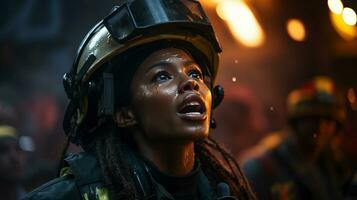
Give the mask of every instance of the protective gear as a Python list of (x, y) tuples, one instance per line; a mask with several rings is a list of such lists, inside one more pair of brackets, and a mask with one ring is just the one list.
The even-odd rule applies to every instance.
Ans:
[[(27, 195), (23, 200), (42, 199), (67, 199), (76, 200), (83, 199), (92, 200), (113, 199), (114, 196), (103, 182), (103, 175), (98, 162), (94, 156), (88, 153), (82, 152), (83, 153), (72, 154), (65, 159), (66, 165), (61, 171), (61, 177), (55, 179), (38, 188)], [(134, 172), (134, 180), (140, 192), (140, 199), (155, 200), (173, 200), (172, 195), (159, 183), (153, 178), (152, 172), (148, 167), (136, 154), (126, 147), (125, 154), (127, 156), (127, 160), (131, 165)], [(228, 186), (224, 189), (227, 191), (223, 197), (212, 188), (204, 172), (200, 168), (198, 176), (197, 185), (200, 196), (200, 199), (211, 200), (220, 199), (218, 200), (231, 199), (236, 199), (230, 195)]]
[[(101, 21), (89, 32), (80, 45), (72, 70), (64, 75), (63, 80), (64, 87), (67, 94), (71, 101), (67, 109), (63, 123), (65, 132), (74, 143), (80, 143), (79, 138), (81, 134), (78, 133), (88, 117), (89, 112), (95, 112), (98, 118), (102, 119), (113, 115), (114, 111), (114, 84), (113, 75), (106, 64), (115, 57), (133, 49), (161, 41), (184, 42), (190, 45), (196, 50), (202, 54), (207, 65), (207, 75), (210, 79), (210, 86), (213, 86), (217, 73), (219, 57), (221, 50), (211, 25), (199, 2), (195, 0), (128, 0), (123, 2), (120, 6), (116, 6), (110, 14)], [(215, 108), (223, 98), (223, 92), (222, 88), (218, 86), (213, 90), (214, 106)], [(93, 81), (102, 74), (101, 81)], [(99, 126), (101, 122), (106, 120), (91, 120), (100, 122), (95, 126)], [(98, 102), (93, 102), (93, 97), (97, 98), (99, 97)], [(92, 131), (95, 127), (87, 127), (85, 128)], [(98, 110), (90, 111), (93, 106)]]
[(340, 100), (334, 83), (331, 79), (327, 77), (319, 76), (307, 82), (297, 89), (292, 91), (289, 95), (288, 100), (288, 116), (290, 120), (300, 119), (300, 118), (317, 116), (318, 117), (328, 117), (333, 119), (342, 124), (346, 117), (341, 100)]

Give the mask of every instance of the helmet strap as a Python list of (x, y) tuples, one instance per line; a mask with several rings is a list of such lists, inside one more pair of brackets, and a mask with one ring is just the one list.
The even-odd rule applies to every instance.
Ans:
[(114, 81), (113, 74), (109, 72), (104, 72), (103, 75), (103, 90), (101, 96), (99, 100), (98, 109), (98, 116), (101, 117), (112, 116), (114, 113)]

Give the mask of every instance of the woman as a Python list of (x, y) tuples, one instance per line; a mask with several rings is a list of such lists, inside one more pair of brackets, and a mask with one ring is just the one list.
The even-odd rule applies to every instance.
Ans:
[(213, 87), (218, 68), (218, 54), (221, 50), (213, 32), (212, 28), (199, 3), (192, 0), (135, 0), (123, 3), (90, 31), (82, 43), (72, 71), (64, 76), (65, 89), (71, 101), (67, 109), (64, 121), (64, 129), (70, 141), (83, 147), (85, 152), (67, 157), (62, 167), (60, 177), (29, 194), (27, 199), (236, 199), (255, 199), (235, 160), (213, 140), (208, 137), (210, 126), (214, 126), (214, 122), (211, 118), (213, 108), (219, 104), (223, 97), (223, 90), (219, 87)]

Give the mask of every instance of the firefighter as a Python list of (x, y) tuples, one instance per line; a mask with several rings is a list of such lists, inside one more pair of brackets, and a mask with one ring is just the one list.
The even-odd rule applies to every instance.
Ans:
[(263, 199), (336, 199), (343, 199), (343, 184), (345, 179), (341, 169), (341, 163), (336, 158), (335, 153), (332, 147), (335, 139), (339, 135), (346, 116), (341, 99), (340, 99), (334, 82), (328, 77), (322, 76), (318, 76), (307, 82), (291, 92), (288, 97), (288, 118), (289, 126), (277, 134), (271, 135), (255, 149), (260, 149), (261, 153), (251, 157), (243, 164), (243, 169), (258, 198)]
[[(223, 88), (214, 85), (218, 67), (218, 56), (221, 50), (209, 21), (198, 1), (190, 0), (132, 0), (123, 2), (89, 32), (79, 48), (72, 70), (64, 76), (64, 86), (70, 101), (64, 119), (64, 129), (69, 141), (82, 147), (85, 152), (68, 156), (64, 161), (60, 177), (28, 194), (27, 199), (208, 199), (255, 199), (237, 164), (231, 156), (221, 148), (219, 144), (209, 137), (209, 129), (215, 125), (212, 115), (213, 110), (223, 98)], [(223, 157), (224, 163), (215, 157), (217, 153)]]

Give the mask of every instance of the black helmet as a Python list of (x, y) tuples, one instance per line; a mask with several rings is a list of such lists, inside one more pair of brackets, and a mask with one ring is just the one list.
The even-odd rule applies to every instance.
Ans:
[[(71, 102), (67, 108), (64, 120), (64, 129), (67, 135), (76, 144), (80, 143), (82, 133), (80, 131), (88, 118), (88, 112), (95, 112), (96, 112), (95, 126), (85, 128), (89, 132), (101, 123), (100, 119), (106, 116), (112, 116), (114, 112), (114, 92), (113, 75), (106, 68), (109, 61), (115, 57), (138, 47), (166, 40), (186, 42), (192, 46), (202, 54), (207, 64), (206, 70), (209, 74), (213, 85), (217, 74), (219, 59), (219, 54), (221, 50), (211, 25), (200, 4), (197, 0), (128, 0), (115, 7), (111, 13), (101, 21), (86, 35), (79, 48), (71, 71), (65, 74), (63, 79), (65, 90)], [(223, 97), (223, 90), (219, 86), (214, 89), (214, 107), (218, 105)], [(101, 91), (98, 100), (94, 103), (96, 108), (94, 111), (91, 104), (90, 98), (92, 89)], [(99, 73), (101, 76), (101, 83), (99, 84), (93, 81), (93, 77), (97, 77)]]

